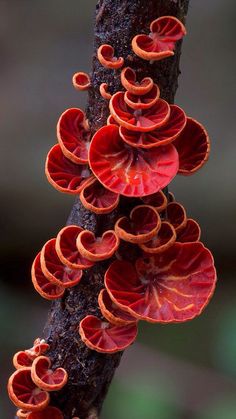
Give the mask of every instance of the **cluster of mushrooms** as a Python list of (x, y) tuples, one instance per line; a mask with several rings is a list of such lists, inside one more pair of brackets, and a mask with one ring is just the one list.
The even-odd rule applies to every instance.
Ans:
[[(57, 126), (58, 143), (48, 153), (45, 170), (49, 182), (58, 190), (67, 194), (78, 195), (84, 207), (98, 215), (111, 213), (119, 205), (120, 197), (135, 198), (135, 203), (129, 215), (117, 216), (113, 230), (104, 231), (101, 237), (77, 225), (68, 225), (59, 232), (56, 238), (49, 240), (35, 258), (32, 268), (32, 279), (34, 287), (42, 297), (52, 300), (62, 297), (66, 288), (77, 286), (83, 277), (83, 271), (89, 269), (98, 262), (113, 258), (104, 276), (104, 287), (97, 298), (102, 318), (89, 315), (82, 319), (78, 327), (81, 338), (86, 345), (93, 350), (104, 353), (112, 353), (123, 350), (133, 343), (136, 337), (139, 319), (154, 323), (170, 323), (187, 321), (200, 314), (208, 303), (214, 291), (216, 279), (213, 257), (200, 241), (201, 230), (196, 221), (188, 217), (183, 206), (175, 200), (173, 194), (162, 192), (177, 174), (191, 175), (201, 168), (208, 158), (210, 148), (208, 135), (203, 126), (194, 119), (187, 116), (179, 106), (169, 104), (160, 97), (160, 89), (149, 76), (138, 81), (134, 69), (124, 66), (124, 57), (116, 58), (112, 45), (101, 45), (96, 56), (103, 66), (120, 72), (121, 83), (124, 89), (111, 95), (107, 83), (100, 84), (100, 95), (109, 102), (110, 113), (106, 125), (102, 127), (91, 137), (88, 121), (83, 111), (77, 108), (67, 109), (60, 117)], [(185, 26), (176, 18), (171, 16), (163, 16), (151, 22), (149, 35), (142, 34), (134, 37), (132, 44), (133, 52), (143, 59), (152, 62), (174, 55), (175, 43), (186, 34)], [(87, 73), (80, 72), (73, 75), (73, 85), (80, 90), (87, 90), (93, 86)], [(50, 368), (50, 361), (40, 355), (31, 365), (38, 365), (45, 378), (45, 368)], [(39, 386), (32, 374), (33, 366), (24, 367), (33, 385), (40, 388), (46, 400), (49, 390)], [(9, 393), (14, 404), (16, 399), (12, 395), (13, 375), (10, 381)], [(32, 412), (27, 418), (45, 418), (50, 416), (34, 416)], [(131, 254), (136, 254), (135, 260), (128, 259)], [(18, 369), (17, 378), (23, 370)], [(55, 414), (49, 417), (61, 418)]]

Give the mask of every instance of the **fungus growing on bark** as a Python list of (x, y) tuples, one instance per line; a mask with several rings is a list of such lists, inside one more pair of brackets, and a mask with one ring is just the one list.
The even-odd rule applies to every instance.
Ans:
[(101, 83), (100, 87), (99, 88), (100, 93), (103, 98), (107, 100), (110, 100), (112, 96), (108, 91), (108, 84), (106, 83)]
[(200, 241), (201, 231), (199, 224), (193, 219), (189, 218), (188, 217), (186, 225), (178, 232), (176, 241), (178, 242), (182, 242), (182, 243)]
[(111, 45), (105, 44), (103, 44), (98, 48), (97, 55), (99, 62), (106, 68), (114, 69), (118, 69), (122, 67), (124, 63), (124, 59), (122, 57), (116, 58), (118, 57), (114, 56), (114, 49)]
[(92, 181), (84, 187), (80, 194), (80, 200), (84, 207), (93, 212), (97, 214), (108, 214), (116, 208), (119, 203), (119, 195), (111, 191), (106, 188), (95, 178), (90, 180)]
[(170, 247), (175, 243), (176, 239), (176, 233), (174, 228), (169, 222), (163, 221), (162, 220), (161, 226), (156, 236), (152, 238), (153, 239), (143, 244), (140, 244), (140, 248), (145, 252), (149, 254), (157, 254), (167, 250)]
[(124, 99), (125, 103), (131, 108), (135, 110), (139, 110), (148, 109), (155, 105), (158, 100), (160, 96), (160, 92), (159, 87), (155, 84), (154, 84), (151, 90), (147, 93), (143, 95), (136, 95), (130, 92), (129, 91), (125, 92)]
[(28, 355), (27, 352), (23, 351), (19, 351), (14, 355), (13, 360), (13, 364), (16, 369), (20, 369), (25, 367), (29, 367), (32, 365), (33, 359), (33, 358)]
[(216, 274), (212, 256), (209, 250), (204, 247), (202, 243), (176, 243), (164, 252), (150, 256), (146, 254), (141, 258), (136, 261), (135, 268), (131, 263), (123, 261), (116, 261), (111, 264), (105, 275), (105, 286), (111, 298), (117, 306), (126, 311), (138, 319), (156, 323), (183, 322), (192, 319), (201, 313), (209, 301), (214, 291), (216, 280)]
[(57, 408), (52, 406), (47, 406), (44, 410), (37, 412), (31, 412), (27, 417), (27, 419), (63, 419), (64, 417), (60, 409)]
[(119, 245), (119, 239), (115, 231), (111, 230), (105, 231), (101, 237), (95, 237), (94, 233), (87, 230), (83, 230), (78, 236), (76, 241), (77, 247), (79, 251), (84, 257), (93, 262), (109, 259), (116, 251)]
[(152, 79), (153, 78), (147, 77), (143, 78), (139, 84), (136, 79), (136, 75), (135, 71), (131, 68), (129, 67), (125, 67), (121, 72), (121, 82), (124, 88), (129, 92), (134, 95), (144, 95), (148, 93), (152, 88), (154, 83)]
[(79, 332), (82, 340), (89, 348), (98, 352), (105, 353), (113, 353), (124, 350), (133, 343), (137, 335), (137, 326), (135, 322), (129, 325), (121, 326), (114, 325), (107, 321), (103, 321), (95, 316), (89, 315), (81, 320), (79, 327)]
[(20, 419), (24, 419), (28, 417), (29, 413), (30, 412), (22, 409), (18, 409), (16, 413), (16, 417)]
[(161, 226), (161, 220), (159, 215), (155, 208), (151, 206), (147, 205), (140, 205), (133, 208), (130, 214), (129, 218), (125, 216), (118, 219), (115, 225), (115, 230), (119, 238), (134, 244), (139, 244), (147, 242), (153, 238), (157, 233)]
[(138, 197), (152, 194), (164, 188), (175, 176), (178, 170), (178, 155), (174, 146), (169, 145), (148, 150), (139, 149), (128, 146), (122, 139), (119, 134), (119, 128), (115, 125), (109, 125), (103, 127), (97, 131), (92, 140), (89, 151), (89, 161), (90, 167), (94, 174), (105, 187), (114, 192), (127, 196), (134, 196)]
[(40, 389), (51, 392), (52, 391), (57, 391), (64, 387), (68, 380), (68, 375), (65, 369), (61, 368), (51, 369), (51, 362), (49, 358), (45, 356), (38, 356), (33, 362), (31, 370), (31, 376), (33, 381)]
[(186, 226), (187, 222), (187, 217), (186, 212), (184, 208), (180, 203), (174, 202), (169, 202), (167, 206), (167, 217), (168, 221), (172, 224), (175, 229), (176, 232), (179, 232), (182, 228)]
[(147, 132), (154, 130), (163, 125), (168, 119), (170, 115), (170, 107), (168, 103), (162, 99), (158, 99), (156, 103), (150, 108), (141, 110), (137, 109), (138, 110), (133, 109), (129, 106), (127, 104), (124, 99), (125, 93), (123, 92), (116, 92), (112, 97), (109, 103), (109, 106), (111, 114), (118, 123), (122, 126), (132, 131)]
[(70, 225), (61, 229), (57, 236), (56, 241), (56, 251), (61, 262), (67, 266), (71, 269), (88, 269), (93, 266), (92, 262), (82, 256), (78, 250), (76, 243), (77, 238), (79, 234), (83, 229), (76, 225)]
[(14, 372), (10, 377), (8, 383), (8, 393), (11, 400), (16, 406), (24, 410), (33, 411), (38, 411), (44, 409), (48, 405), (49, 401), (49, 395), (47, 391), (42, 390), (36, 386), (31, 377), (31, 367), (25, 367)]
[(167, 207), (168, 201), (166, 196), (162, 190), (159, 191), (155, 193), (141, 198), (144, 203), (144, 204), (149, 205), (155, 208), (158, 212), (162, 212)]
[(51, 282), (56, 285), (66, 288), (72, 287), (76, 285), (80, 282), (83, 273), (81, 269), (72, 269), (62, 263), (57, 254), (56, 249), (56, 240), (57, 239), (53, 238), (46, 243), (43, 247), (41, 252), (40, 259), (42, 271), (46, 278)]
[(120, 134), (124, 141), (128, 144), (134, 147), (146, 148), (146, 149), (160, 146), (169, 144), (173, 142), (178, 136), (184, 128), (186, 124), (187, 118), (184, 111), (176, 105), (170, 105), (170, 114), (169, 118), (164, 125), (150, 132), (142, 132), (140, 129), (140, 132), (132, 131), (122, 126), (120, 128)]
[(178, 173), (182, 175), (190, 175), (194, 173), (200, 169), (205, 163), (208, 159), (210, 151), (210, 142), (209, 137), (205, 129), (199, 122), (192, 118), (187, 118), (187, 122), (185, 127), (181, 133), (177, 138), (174, 143), (179, 155), (179, 169)]
[(48, 300), (54, 300), (62, 297), (63, 293), (64, 295), (65, 288), (54, 283), (53, 283), (47, 279), (42, 270), (40, 259), (40, 254), (39, 252), (34, 260), (31, 271), (31, 276), (33, 285), (36, 291), (44, 298)]
[(73, 162), (79, 164), (86, 164), (88, 161), (88, 150), (90, 135), (90, 133), (87, 129), (85, 121), (85, 116), (83, 111), (78, 108), (69, 108), (61, 115), (57, 124), (57, 138), (64, 156)]
[(24, 351), (32, 358), (32, 359), (43, 354), (49, 350), (50, 346), (44, 339), (37, 338), (34, 340), (33, 347), (31, 348)]
[(64, 155), (59, 144), (57, 144), (52, 147), (47, 156), (45, 170), (46, 175), (49, 182), (53, 187), (61, 192), (70, 194), (74, 195), (80, 193), (83, 187), (91, 179), (89, 170), (87, 165), (76, 164), (70, 160), (66, 157)]
[(137, 319), (132, 316), (128, 313), (122, 310), (114, 304), (114, 303), (111, 299), (106, 289), (102, 289), (99, 294), (98, 299), (99, 308), (100, 308), (102, 314), (105, 318), (107, 320), (111, 323), (118, 326), (128, 325), (138, 321), (137, 320)]
[(184, 26), (176, 17), (172, 16), (162, 16), (152, 22), (150, 26), (150, 34), (148, 35), (141, 34), (134, 37), (132, 41), (132, 48), (136, 55), (145, 60), (154, 61), (160, 60), (168, 57), (174, 55), (174, 52), (176, 41), (181, 40), (185, 34), (186, 36), (186, 30)]
[(91, 81), (89, 76), (87, 73), (83, 72), (78, 72), (73, 75), (72, 80), (73, 85), (77, 90), (84, 91), (88, 90), (91, 85)]

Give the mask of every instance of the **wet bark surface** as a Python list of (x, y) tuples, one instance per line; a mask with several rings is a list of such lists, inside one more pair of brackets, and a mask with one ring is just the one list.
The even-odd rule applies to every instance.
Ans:
[[(60, 300), (53, 302), (44, 333), (44, 338), (50, 343), (50, 350), (48, 354), (52, 361), (54, 367), (61, 366), (65, 368), (69, 375), (68, 384), (59, 392), (51, 394), (51, 404), (60, 408), (66, 419), (70, 419), (77, 415), (80, 419), (94, 418), (94, 407), (100, 413), (102, 405), (115, 371), (120, 361), (122, 353), (118, 353), (111, 355), (101, 354), (87, 348), (81, 340), (78, 331), (78, 326), (81, 319), (88, 314), (101, 316), (97, 302), (98, 293), (103, 287), (103, 276), (111, 261), (106, 261), (95, 265), (90, 271), (86, 271), (79, 285), (66, 291), (64, 297)], [(179, 64), (181, 48), (181, 42), (177, 43), (176, 52), (174, 56), (153, 64), (136, 57), (131, 50), (131, 40), (138, 33), (149, 33), (149, 25), (152, 20), (163, 15), (170, 15), (178, 17), (184, 23), (189, 0), (99, 0), (96, 7), (96, 13), (94, 25), (94, 49), (93, 66), (91, 74), (92, 86), (89, 92), (87, 115), (93, 133), (105, 123), (109, 114), (108, 102), (100, 96), (99, 87), (102, 82), (108, 83), (109, 91), (113, 93), (122, 89), (120, 82), (120, 70), (116, 71), (103, 68), (96, 57), (97, 48), (102, 44), (107, 43), (112, 45), (115, 49), (116, 55), (124, 57), (126, 66), (130, 66), (137, 71), (138, 79), (148, 76), (152, 77), (159, 86), (161, 91), (161, 97), (172, 103), (178, 86)], [(113, 228), (114, 222), (121, 213), (125, 213), (133, 204), (132, 200), (122, 199), (119, 207), (110, 214), (99, 216), (84, 209), (77, 197), (68, 220), (68, 224), (76, 224), (90, 230), (99, 235), (108, 229)]]

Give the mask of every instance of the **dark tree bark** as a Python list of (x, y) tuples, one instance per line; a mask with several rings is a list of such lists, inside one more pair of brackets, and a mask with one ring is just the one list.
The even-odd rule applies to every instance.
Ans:
[[(93, 418), (94, 409), (99, 413), (115, 371), (121, 359), (121, 353), (110, 355), (100, 354), (87, 348), (81, 341), (78, 331), (79, 322), (85, 315), (90, 314), (101, 316), (97, 302), (98, 293), (103, 286), (103, 280), (104, 272), (111, 261), (96, 264), (91, 270), (85, 271), (83, 279), (79, 285), (66, 291), (65, 295), (62, 299), (52, 303), (50, 314), (44, 332), (44, 336), (50, 345), (49, 355), (55, 367), (62, 366), (68, 371), (69, 377), (68, 385), (59, 392), (52, 394), (52, 404), (59, 407), (63, 412), (66, 419), (70, 419), (74, 416), (79, 416), (80, 419)], [(161, 96), (169, 102), (173, 102), (178, 83), (181, 42), (178, 43), (174, 57), (152, 64), (135, 56), (131, 49), (131, 40), (137, 33), (149, 33), (149, 25), (152, 20), (163, 15), (174, 15), (184, 22), (187, 11), (189, 0), (99, 0), (96, 7), (94, 52), (92, 74), (91, 73), (92, 86), (90, 90), (87, 110), (87, 114), (93, 133), (105, 123), (108, 115), (108, 102), (100, 96), (99, 87), (102, 82), (107, 82), (111, 93), (122, 89), (120, 82), (120, 71), (115, 71), (103, 68), (97, 60), (96, 55), (97, 48), (104, 43), (111, 44), (115, 49), (117, 55), (125, 58), (125, 64), (135, 69), (140, 77), (151, 76), (161, 89)], [(77, 198), (67, 224), (77, 224), (98, 234), (114, 226), (114, 221), (119, 213), (132, 205), (132, 200), (123, 197), (120, 208), (105, 216), (98, 216), (84, 209)]]

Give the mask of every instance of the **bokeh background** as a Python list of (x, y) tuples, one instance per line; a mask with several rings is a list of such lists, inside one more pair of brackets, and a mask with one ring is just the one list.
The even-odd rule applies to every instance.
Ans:
[[(191, 0), (187, 22), (188, 36), (184, 39), (181, 63), (181, 74), (176, 102), (205, 125), (212, 140), (212, 152), (209, 162), (201, 171), (191, 178), (177, 177), (170, 189), (185, 206), (189, 215), (201, 223), (203, 240), (214, 253), (219, 277), (218, 286), (212, 302), (201, 317), (187, 324), (162, 326), (142, 325), (137, 344), (126, 351), (106, 401), (101, 419), (128, 419), (236, 419), (236, 370), (235, 237), (236, 233), (235, 158), (235, 31), (236, 5), (234, 0)], [(36, 336), (40, 335), (47, 316), (49, 303), (41, 299), (33, 290), (30, 279), (30, 266), (35, 254), (45, 241), (54, 236), (65, 223), (74, 199), (59, 193), (48, 184), (44, 175), (44, 164), (46, 153), (55, 141), (55, 125), (60, 114), (68, 107), (86, 107), (86, 94), (76, 92), (70, 83), (73, 72), (90, 70), (93, 37), (92, 30), (96, 0), (0, 0), (0, 132), (1, 242), (0, 297), (1, 385), (0, 418), (12, 419), (14, 410), (7, 398), (5, 387), (7, 378), (13, 370), (11, 362), (12, 356), (17, 350), (29, 347)]]

